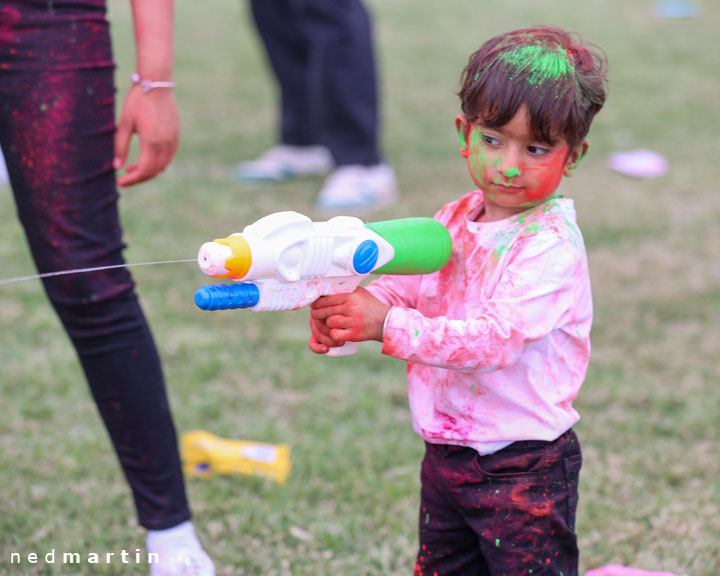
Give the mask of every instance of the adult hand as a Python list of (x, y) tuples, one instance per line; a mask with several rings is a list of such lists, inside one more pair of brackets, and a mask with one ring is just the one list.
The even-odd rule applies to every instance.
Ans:
[(119, 186), (131, 186), (150, 179), (166, 169), (178, 148), (180, 125), (178, 113), (173, 90), (168, 88), (155, 88), (146, 94), (140, 85), (134, 85), (128, 92), (125, 98), (115, 137), (115, 155), (113, 166), (117, 171), (126, 165), (132, 135), (136, 133), (139, 138), (140, 146), (137, 162), (129, 164), (125, 167), (126, 174), (116, 179)]

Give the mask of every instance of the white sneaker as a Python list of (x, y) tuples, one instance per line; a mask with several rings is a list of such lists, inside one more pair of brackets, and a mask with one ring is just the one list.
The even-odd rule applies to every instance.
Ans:
[(373, 166), (351, 165), (338, 167), (327, 179), (316, 200), (316, 208), (321, 212), (331, 214), (359, 214), (371, 212), (387, 206), (397, 201), (400, 196), (394, 171), (392, 167), (386, 164), (378, 164)]
[(202, 548), (195, 534), (192, 523), (188, 521), (171, 529), (159, 531), (149, 531), (146, 542), (149, 555), (153, 554), (150, 564), (150, 576), (215, 576), (215, 569), (212, 561)]
[(256, 160), (239, 164), (236, 169), (237, 176), (243, 180), (260, 182), (265, 181), (282, 181), (292, 178), (316, 175), (324, 175), (331, 171), (334, 166), (334, 161), (328, 149), (323, 146), (301, 146), (277, 145), (263, 154)]
[(0, 149), (0, 186), (8, 183), (9, 179), (6, 168), (6, 166), (3, 155)]

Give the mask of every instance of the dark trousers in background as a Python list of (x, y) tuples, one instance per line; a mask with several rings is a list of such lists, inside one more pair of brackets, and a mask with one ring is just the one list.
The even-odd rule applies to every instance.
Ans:
[(283, 144), (302, 146), (322, 144), (327, 147), (338, 165), (358, 164), (373, 165), (380, 162), (378, 139), (378, 102), (376, 68), (370, 17), (360, 0), (251, 0), (252, 14), (279, 86), (281, 106), (280, 138)]
[[(114, 128), (114, 66), (103, 0), (57, 1), (51, 4), (7, 1), (0, 5), (0, 144), (4, 153), (19, 216), (39, 273), (123, 263), (123, 244), (117, 204), (118, 196), (112, 167)], [(165, 529), (190, 518), (177, 447), (176, 435), (167, 399), (163, 375), (155, 344), (136, 296), (130, 272), (122, 268), (107, 271), (46, 278), (44, 288), (75, 347), (97, 405), (133, 493), (140, 524), (151, 529)]]
[(533, 441), (516, 442), (494, 454), (481, 456), (474, 449), (456, 446), (426, 444), (426, 454), (422, 465), (421, 480), (422, 484), (419, 526), (419, 550), (414, 573), (420, 576), (578, 576), (578, 551), (575, 532), (575, 516), (578, 498), (578, 481), (582, 460), (580, 445), (574, 432), (570, 430), (553, 442)]

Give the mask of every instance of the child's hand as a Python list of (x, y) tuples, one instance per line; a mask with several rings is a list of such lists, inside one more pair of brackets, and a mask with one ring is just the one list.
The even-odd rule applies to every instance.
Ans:
[(311, 312), (310, 325), (312, 333), (309, 345), (314, 352), (322, 354), (327, 353), (330, 347), (339, 346), (348, 341), (358, 342), (370, 340), (382, 341), (384, 321), (390, 307), (376, 299), (372, 294), (362, 287), (358, 287), (352, 294), (339, 294), (321, 297), (310, 305)]
[(316, 320), (311, 315), (310, 319), (311, 337), (309, 342), (309, 346), (312, 351), (318, 354), (326, 354), (331, 347), (343, 346), (344, 342), (337, 342), (330, 337), (330, 329), (324, 320)]

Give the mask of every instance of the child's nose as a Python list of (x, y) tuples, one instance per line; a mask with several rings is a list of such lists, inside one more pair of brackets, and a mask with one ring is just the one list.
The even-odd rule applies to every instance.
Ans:
[(502, 157), (498, 165), (498, 169), (501, 174), (508, 178), (512, 178), (520, 175), (521, 173), (520, 168), (519, 155), (513, 151), (508, 151)]
[(520, 167), (519, 163), (514, 159), (508, 158), (504, 158), (502, 162), (498, 166), (499, 172), (504, 176), (508, 178), (512, 178), (521, 175)]
[(501, 167), (501, 172), (504, 176), (508, 178), (512, 178), (521, 175), (520, 169), (516, 166), (509, 165)]

